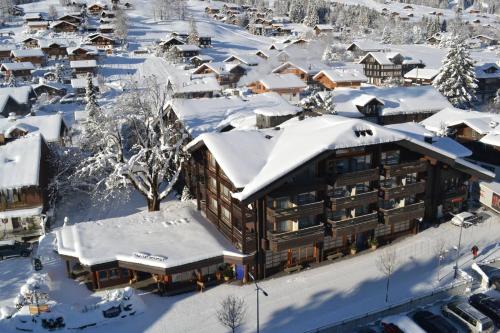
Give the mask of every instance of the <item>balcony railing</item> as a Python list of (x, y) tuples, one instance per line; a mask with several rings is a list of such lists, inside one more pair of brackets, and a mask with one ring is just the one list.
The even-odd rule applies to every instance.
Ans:
[(378, 224), (378, 213), (374, 212), (368, 214), (351, 218), (344, 219), (339, 221), (335, 221), (329, 220), (328, 221), (332, 228), (333, 237), (337, 237), (345, 235), (349, 235), (353, 233), (357, 233), (366, 231), (371, 230), (376, 228)]
[(423, 160), (416, 160), (418, 161), (409, 162), (393, 165), (385, 165), (383, 166), (386, 177), (390, 177), (401, 176), (414, 173), (423, 172), (427, 171), (427, 161)]
[(380, 212), (384, 222), (387, 226), (395, 223), (412, 220), (414, 219), (423, 218), (425, 213), (425, 202), (419, 202), (417, 203), (408, 205), (408, 206), (401, 207), (390, 209), (384, 209), (380, 208)]
[(368, 204), (374, 203), (378, 201), (378, 190), (357, 194), (353, 196), (336, 198), (330, 198), (331, 204), (331, 209), (334, 211), (342, 209), (355, 207)]
[(268, 222), (274, 223), (282, 221), (291, 220), (295, 220), (301, 217), (317, 215), (324, 213), (324, 201), (319, 201), (317, 202), (301, 205), (294, 207), (281, 209), (267, 208), (267, 218)]
[(423, 180), (416, 183), (404, 185), (405, 186), (400, 186), (389, 188), (381, 187), (380, 192), (382, 197), (386, 200), (397, 198), (410, 196), (421, 193), (425, 192), (426, 188), (426, 184), (424, 180)]
[(337, 186), (351, 185), (365, 182), (379, 180), (379, 168), (374, 168), (360, 171), (349, 172), (336, 175), (334, 181), (334, 185)]
[(24, 201), (18, 201), (20, 202), (12, 203), (0, 202), (0, 211), (11, 210), (29, 208), (33, 208), (38, 207), (43, 203), (35, 203), (37, 204), (22, 202)]
[(274, 251), (279, 251), (290, 248), (310, 244), (316, 241), (322, 241), (324, 238), (325, 228), (323, 224), (313, 226), (295, 231), (283, 232), (278, 232), (268, 231), (267, 236), (269, 241), (270, 249)]

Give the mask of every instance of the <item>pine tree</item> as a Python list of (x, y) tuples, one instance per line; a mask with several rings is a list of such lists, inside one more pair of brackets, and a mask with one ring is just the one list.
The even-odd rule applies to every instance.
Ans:
[(314, 0), (309, 0), (307, 8), (307, 14), (304, 19), (303, 22), (306, 26), (311, 27), (313, 27), (319, 23), (319, 19), (316, 1)]
[(433, 84), (455, 107), (470, 107), (474, 98), (475, 90), (477, 87), (473, 62), (471, 58), (470, 53), (466, 46), (465, 40), (461, 36), (457, 35), (452, 38), (449, 51), (443, 60), (443, 64), (439, 74), (434, 80)]
[(56, 82), (61, 83), (65, 82), (64, 81), (64, 70), (61, 64), (59, 63), (57, 63), (55, 69), (55, 78)]
[(192, 199), (193, 199), (193, 197), (188, 187), (186, 186), (184, 186), (181, 197), (181, 201), (188, 201)]
[(335, 60), (335, 55), (332, 44), (328, 44), (325, 49), (322, 55), (322, 61), (326, 63), (327, 64), (332, 64), (336, 59)]
[(305, 10), (303, 0), (292, 0), (291, 5), (290, 3), (289, 16), (290, 20), (295, 23), (302, 23), (303, 20), (305, 16)]
[(386, 25), (383, 30), (382, 37), (382, 42), (385, 44), (390, 44), (392, 41), (392, 35), (389, 28)]
[(188, 44), (195, 45), (199, 45), (199, 35), (197, 29), (196, 23), (193, 18), (190, 21), (190, 31), (187, 40)]
[(446, 32), (447, 30), (447, 23), (446, 19), (443, 19), (443, 20), (441, 24), (440, 31), (442, 32)]
[(94, 84), (93, 82), (93, 78), (92, 74), (89, 73), (87, 76), (87, 83), (85, 91), (86, 111), (88, 111), (89, 118), (95, 115), (99, 106), (97, 102), (97, 88)]
[(335, 110), (336, 106), (334, 102), (334, 96), (333, 91), (327, 91), (321, 100), (320, 107), (326, 115), (327, 114), (335, 114), (338, 112)]

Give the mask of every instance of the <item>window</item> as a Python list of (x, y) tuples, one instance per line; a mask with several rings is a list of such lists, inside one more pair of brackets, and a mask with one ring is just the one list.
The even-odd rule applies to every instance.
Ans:
[(369, 169), (371, 166), (371, 155), (364, 155), (362, 156), (357, 156), (352, 158), (350, 162), (351, 165), (350, 170), (353, 171), (359, 171)]
[(209, 151), (207, 154), (208, 161), (208, 165), (209, 169), (214, 170), (216, 169), (216, 161), (212, 154)]
[(107, 271), (99, 271), (98, 273), (98, 277), (100, 281), (103, 281), (108, 280), (108, 276)]
[(394, 151), (392, 151), (382, 152), (381, 156), (381, 160), (382, 164), (387, 165), (391, 165), (398, 164), (400, 159), (400, 152), (396, 150)]
[(226, 186), (221, 183), (220, 186), (220, 191), (221, 197), (225, 199), (230, 200), (231, 196), (231, 194), (230, 190)]
[(116, 279), (120, 278), (120, 270), (118, 269), (112, 269), (108, 271), (109, 275), (109, 279)]
[(221, 206), (221, 216), (222, 220), (230, 224), (231, 222), (231, 213), (228, 209), (223, 206)]
[(218, 210), (218, 203), (216, 199), (212, 197), (210, 197), (208, 202), (209, 204), (209, 208), (213, 213), (217, 214)]
[(216, 193), (217, 191), (217, 181), (214, 177), (208, 176), (208, 188), (212, 191)]
[(315, 192), (309, 192), (305, 193), (302, 193), (297, 195), (297, 205), (303, 205), (311, 203), (315, 201)]
[(308, 217), (303, 217), (298, 219), (299, 229), (299, 230), (302, 229), (310, 227), (315, 225), (315, 218), (312, 216), (306, 216)]
[(396, 233), (406, 231), (410, 229), (410, 222), (408, 221), (403, 221), (405, 222), (395, 223), (394, 226), (394, 233)]
[(349, 167), (348, 166), (348, 161), (346, 160), (337, 160), (335, 163), (335, 172), (339, 174), (341, 174), (347, 172), (348, 172)]

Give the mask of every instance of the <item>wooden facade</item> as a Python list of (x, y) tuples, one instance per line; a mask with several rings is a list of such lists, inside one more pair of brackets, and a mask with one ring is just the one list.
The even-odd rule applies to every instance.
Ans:
[(53, 43), (41, 48), (44, 53), (49, 57), (67, 57), (67, 55), (66, 46), (55, 43)]
[(321, 72), (313, 78), (316, 81), (323, 87), (327, 90), (332, 90), (336, 88), (344, 87), (349, 88), (360, 88), (361, 86), (362, 81), (338, 81), (338, 82), (331, 80), (328, 76)]
[(467, 197), (467, 180), (471, 177), (423, 153), (419, 153), (395, 143), (326, 152), (308, 162), (241, 203), (230, 196), (231, 192), (238, 191), (226, 176), (208, 149), (204, 145), (194, 151), (187, 175), (188, 183), (197, 198), (198, 207), (221, 232), (245, 253), (256, 251), (255, 269), (260, 278), (285, 270), (294, 270), (308, 264), (348, 254), (353, 248), (360, 251), (370, 247), (369, 241), (375, 239), (381, 244), (388, 243), (401, 236), (418, 232), (423, 219), (428, 222), (435, 221), (446, 214), (460, 211)]
[(395, 59), (391, 64), (385, 63), (380, 63), (375, 57), (369, 54), (360, 61), (363, 65), (363, 70), (366, 77), (368, 78), (368, 82), (374, 84), (378, 85), (382, 84), (385, 79), (394, 78), (401, 78), (403, 74), (403, 68), (401, 59)]
[(73, 33), (78, 31), (78, 25), (68, 22), (64, 21), (60, 21), (52, 26), (52, 30), (55, 32), (60, 33), (65, 33), (63, 32), (69, 33)]

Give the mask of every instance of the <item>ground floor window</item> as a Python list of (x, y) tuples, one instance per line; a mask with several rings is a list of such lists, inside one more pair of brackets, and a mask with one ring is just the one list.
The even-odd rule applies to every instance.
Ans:
[(334, 237), (325, 237), (324, 242), (324, 250), (326, 250), (343, 246), (343, 241), (342, 237), (332, 238)]
[(406, 231), (410, 229), (410, 221), (402, 221), (404, 222), (399, 222), (394, 224), (394, 233), (396, 233)]
[(388, 225), (379, 224), (375, 230), (375, 237), (381, 237), (379, 236), (389, 235), (391, 232), (391, 227), (392, 226)]
[(189, 270), (191, 271), (181, 272), (183, 273), (172, 274), (172, 282), (179, 282), (194, 281), (196, 278), (196, 274), (195, 270)]

